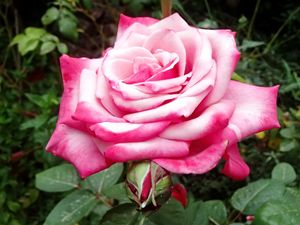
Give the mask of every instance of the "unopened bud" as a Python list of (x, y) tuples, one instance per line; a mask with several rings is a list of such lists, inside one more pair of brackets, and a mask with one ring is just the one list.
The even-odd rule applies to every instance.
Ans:
[(168, 200), (171, 194), (171, 189), (172, 183), (170, 173), (162, 168), (158, 165), (153, 162), (147, 161), (143, 161), (139, 162), (135, 162), (130, 165), (127, 173), (126, 182), (126, 187), (127, 193), (129, 198), (138, 204), (139, 208), (142, 209), (149, 206), (159, 207)]

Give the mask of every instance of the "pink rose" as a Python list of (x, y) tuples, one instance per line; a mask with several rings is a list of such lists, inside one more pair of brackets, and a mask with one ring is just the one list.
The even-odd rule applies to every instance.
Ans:
[(132, 18), (122, 15), (119, 23), (117, 39), (113, 48), (107, 50), (101, 59), (74, 58), (64, 55), (60, 59), (64, 88), (57, 126), (47, 146), (47, 150), (71, 162), (77, 169), (83, 178), (102, 170), (117, 162), (125, 162), (135, 160), (152, 160), (170, 172), (200, 174), (205, 173), (214, 168), (222, 158), (226, 161), (223, 173), (235, 179), (243, 179), (248, 175), (249, 169), (240, 155), (237, 145), (238, 141), (252, 134), (279, 126), (276, 110), (276, 100), (278, 87), (259, 87), (230, 80), (240, 56), (235, 43), (234, 32), (227, 30), (205, 30), (189, 26), (177, 13), (160, 20), (144, 17)]

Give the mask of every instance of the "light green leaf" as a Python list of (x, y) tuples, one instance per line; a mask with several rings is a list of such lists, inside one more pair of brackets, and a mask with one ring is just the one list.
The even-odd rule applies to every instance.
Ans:
[(255, 219), (253, 225), (300, 225), (300, 191), (296, 189), (287, 188), (287, 190), (282, 198), (282, 199), (271, 201), (265, 204), (259, 209), (255, 215)]
[(58, 203), (50, 213), (47, 217), (45, 222), (44, 225), (73, 225), (78, 222), (85, 216), (89, 214), (93, 209), (97, 203), (96, 196), (89, 192), (85, 190), (76, 190), (67, 196)]
[(276, 179), (281, 181), (286, 184), (288, 184), (292, 182), (296, 179), (297, 176), (295, 171), (293, 167), (290, 164), (286, 163), (283, 162), (275, 166), (272, 171), (272, 179)]
[(114, 184), (116, 184), (120, 177), (123, 171), (123, 164), (119, 163), (113, 165), (107, 169), (88, 177), (87, 179), (83, 181), (83, 186), (91, 190), (96, 193), (101, 193), (107, 189), (111, 188)]
[(225, 206), (223, 202), (219, 200), (212, 200), (204, 202), (204, 207), (206, 210), (209, 221), (213, 223), (211, 224), (217, 224), (222, 225), (220, 224), (225, 224), (227, 220), (227, 212)]
[(24, 42), (26, 38), (26, 35), (22, 34), (19, 34), (15, 36), (10, 43), (9, 46), (14, 46), (12, 45), (19, 44), (20, 42)]
[(34, 128), (37, 129), (44, 125), (48, 120), (49, 119), (48, 115), (42, 114), (40, 115), (39, 115), (33, 118), (34, 119), (29, 119), (24, 122), (21, 124), (20, 125), (20, 130), (25, 130), (30, 128)]
[(78, 176), (76, 171), (72, 165), (68, 164), (64, 164), (54, 167), (53, 167), (47, 170), (37, 174), (36, 177), (35, 184), (38, 189), (49, 192), (61, 192), (71, 190), (78, 187), (79, 181), (79, 176)]
[(286, 152), (291, 151), (299, 147), (299, 142), (295, 139), (283, 139), (280, 144), (280, 151), (282, 152)]
[(234, 208), (248, 215), (253, 215), (257, 209), (265, 203), (271, 200), (280, 198), (283, 194), (285, 188), (283, 183), (279, 181), (268, 179), (262, 179), (255, 182), (250, 183), (245, 187), (238, 189), (233, 195), (231, 199), (231, 203)]
[(37, 39), (33, 39), (27, 36), (25, 36), (23, 40), (18, 43), (18, 50), (22, 56), (26, 55), (28, 52), (33, 51), (37, 49), (39, 44), (39, 40)]
[(62, 43), (58, 43), (57, 46), (58, 51), (62, 54), (66, 54), (68, 52), (68, 48), (66, 44)]
[(55, 7), (51, 7), (51, 9), (50, 7), (42, 17), (41, 20), (43, 24), (44, 26), (45, 24), (45, 26), (50, 24), (56, 20), (58, 19), (59, 15), (59, 10)]
[(47, 42), (43, 42), (40, 48), (40, 55), (44, 55), (47, 54), (55, 49), (56, 45), (55, 43), (50, 41), (45, 41)]
[(29, 37), (31, 39), (40, 39), (41, 37), (47, 33), (45, 29), (41, 28), (33, 27), (27, 27), (25, 30), (25, 35)]
[(255, 41), (244, 39), (241, 46), (237, 49), (241, 50), (245, 50), (258, 47), (266, 44), (264, 43), (266, 42), (259, 41)]

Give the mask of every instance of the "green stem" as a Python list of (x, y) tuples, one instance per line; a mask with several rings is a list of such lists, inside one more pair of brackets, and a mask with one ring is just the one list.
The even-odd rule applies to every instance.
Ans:
[(162, 17), (164, 18), (170, 16), (172, 12), (172, 0), (162, 0), (160, 1), (161, 3)]
[(300, 11), (300, 7), (297, 8), (293, 11), (282, 25), (275, 34), (267, 45), (264, 51), (262, 52), (265, 54), (269, 52), (274, 42), (285, 27), (290, 21), (293, 17), (295, 15)]
[(251, 37), (252, 32), (254, 23), (257, 15), (258, 11), (261, 1), (262, 0), (257, 0), (255, 7), (255, 9), (252, 17), (250, 22), (247, 34), (247, 39), (250, 39)]
[(212, 19), (213, 21), (213, 18), (210, 8), (208, 1), (209, 0), (204, 0), (205, 5), (208, 15), (211, 21)]

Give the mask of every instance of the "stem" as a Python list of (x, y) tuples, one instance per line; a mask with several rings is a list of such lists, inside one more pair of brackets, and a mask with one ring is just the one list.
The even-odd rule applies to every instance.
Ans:
[(208, 15), (211, 21), (212, 19), (213, 21), (213, 18), (210, 8), (208, 1), (209, 0), (204, 0), (205, 5)]
[(250, 39), (251, 38), (251, 34), (253, 29), (254, 22), (256, 18), (260, 4), (261, 0), (257, 0), (255, 7), (255, 9), (252, 17), (250, 22), (247, 34), (247, 39)]
[(161, 3), (162, 17), (164, 18), (170, 16), (172, 12), (172, 0), (162, 0), (160, 1)]
[(300, 7), (297, 8), (291, 13), (287, 19), (278, 30), (267, 45), (264, 51), (263, 52), (264, 54), (268, 53), (271, 48), (273, 43), (277, 38), (281, 32), (293, 17), (296, 13), (297, 14), (300, 9)]

